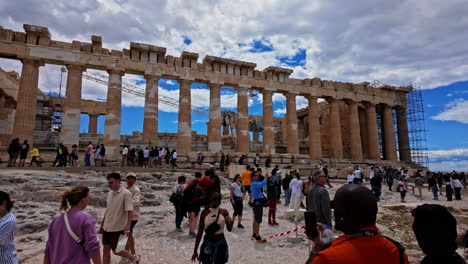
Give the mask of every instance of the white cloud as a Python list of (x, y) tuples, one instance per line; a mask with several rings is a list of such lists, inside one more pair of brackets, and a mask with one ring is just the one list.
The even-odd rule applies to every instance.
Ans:
[(273, 93), (272, 98), (273, 102), (284, 102), (286, 101), (286, 97), (281, 93)]
[(468, 172), (468, 158), (467, 160), (451, 161), (434, 162), (430, 162), (429, 167), (430, 171), (451, 171), (453, 170), (461, 172)]
[(165, 82), (167, 85), (175, 85), (176, 83), (176, 81), (168, 79), (166, 79)]
[(286, 108), (278, 108), (273, 112), (278, 115), (286, 114)]
[(429, 169), (435, 171), (450, 171), (454, 170), (459, 171), (468, 171), (468, 148), (457, 148), (459, 149), (441, 150), (432, 150), (428, 151), (429, 161)]
[(434, 120), (447, 121), (456, 121), (464, 124), (468, 124), (468, 101), (467, 101), (463, 99), (459, 98), (447, 104), (444, 111), (440, 113), (435, 116), (433, 116), (430, 118)]
[(428, 151), (428, 154), (431, 159), (443, 159), (452, 158), (455, 156), (463, 156), (468, 158), (468, 148), (459, 148), (461, 149), (443, 150), (436, 150)]

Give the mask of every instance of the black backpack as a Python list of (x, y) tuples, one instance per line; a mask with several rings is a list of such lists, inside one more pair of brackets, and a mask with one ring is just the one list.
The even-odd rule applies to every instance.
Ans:
[(183, 197), (183, 193), (180, 190), (180, 185), (179, 185), (176, 192), (172, 194), (170, 198), (170, 202), (175, 205), (179, 205), (181, 202)]

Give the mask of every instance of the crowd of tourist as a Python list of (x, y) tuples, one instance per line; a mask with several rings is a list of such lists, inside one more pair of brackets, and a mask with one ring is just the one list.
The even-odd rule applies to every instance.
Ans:
[[(306, 263), (409, 263), (403, 246), (395, 240), (381, 235), (376, 225), (376, 218), (383, 185), (387, 186), (389, 192), (399, 192), (403, 204), (409, 190), (413, 187), (413, 194), (422, 199), (422, 190), (426, 183), (435, 201), (442, 195), (449, 201), (462, 199), (461, 191), (466, 185), (466, 173), (440, 173), (416, 171), (411, 178), (406, 168), (372, 167), (368, 175), (358, 166), (349, 169), (346, 183), (337, 190), (332, 200), (326, 187), (332, 188), (327, 164), (312, 168), (307, 178), (302, 179), (298, 170), (284, 171), (277, 166), (262, 172), (258, 155), (253, 160), (253, 166), (248, 165), (248, 158), (244, 155), (238, 162), (246, 165), (244, 171), (236, 175), (229, 187), (229, 193), (225, 195), (232, 205), (232, 210), (221, 206), (221, 181), (213, 164), (204, 174), (196, 172), (193, 180), (187, 182), (186, 176), (180, 176), (172, 189), (170, 200), (174, 206), (176, 231), (182, 232), (183, 218), (188, 217), (188, 234), (196, 240), (191, 260), (203, 263), (227, 263), (229, 259), (229, 247), (224, 235), (226, 230), (230, 232), (235, 226), (239, 229), (245, 229), (243, 221), (244, 204), (252, 210), (251, 239), (258, 243), (267, 243), (261, 235), (264, 208), (268, 208), (268, 226), (279, 225), (276, 218), (277, 206), (284, 197), (284, 205), (293, 211), (302, 208), (316, 215), (318, 236), (308, 238), (315, 243)], [(133, 173), (125, 174), (126, 188), (121, 185), (121, 174), (111, 173), (106, 176), (109, 189), (105, 214), (96, 233), (96, 219), (84, 211), (92, 197), (87, 186), (75, 186), (59, 195), (61, 214), (50, 222), (43, 263), (111, 263), (111, 253), (134, 263), (139, 262), (133, 231), (140, 217), (140, 190), (137, 184), (137, 176)], [(420, 263), (466, 263), (456, 252), (456, 220), (444, 206), (433, 204), (424, 204), (413, 210), (413, 229), (419, 245), (426, 256)], [(0, 263), (18, 263), (14, 243), (16, 220), (12, 211), (13, 203), (7, 193), (0, 191)], [(177, 151), (161, 148), (130, 149), (125, 145), (122, 150), (122, 166), (160, 166), (164, 163), (172, 168), (176, 167)], [(17, 156), (21, 157), (19, 165), (23, 166), (28, 152), (36, 154), (33, 147), (30, 151), (27, 141), (20, 145), (16, 138), (9, 147), (10, 159), (9, 166), (15, 166)], [(105, 148), (102, 143), (94, 148), (90, 141), (86, 149), (85, 160), (87, 166), (96, 165), (105, 166)], [(78, 158), (76, 144), (69, 153), (64, 144), (59, 144), (54, 165), (61, 166), (73, 165)], [(333, 228), (345, 234), (333, 239), (324, 238), (324, 231)], [(224, 154), (219, 170), (228, 164), (229, 156)], [(204, 156), (199, 152), (197, 160), (198, 169), (204, 162)], [(370, 189), (364, 186), (367, 180), (370, 184)], [(102, 250), (98, 237), (101, 233)], [(15, 154), (19, 148), (19, 155)]]

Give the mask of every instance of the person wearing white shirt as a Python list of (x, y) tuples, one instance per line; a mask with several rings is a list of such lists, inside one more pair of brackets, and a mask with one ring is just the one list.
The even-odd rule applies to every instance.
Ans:
[(298, 210), (299, 210), (302, 201), (303, 193), (303, 183), (300, 177), (299, 173), (295, 173), (294, 177), (291, 181), (289, 185), (289, 189), (291, 190), (291, 198), (290, 205), (289, 209)]
[(123, 167), (127, 166), (128, 149), (129, 148), (125, 145), (124, 145), (122, 151), (122, 159), (121, 163)]
[(455, 200), (462, 200), (461, 197), (461, 191), (463, 187), (463, 186), (460, 180), (459, 181), (459, 176), (460, 175), (456, 174), (452, 177), (452, 185), (454, 189), (455, 196)]

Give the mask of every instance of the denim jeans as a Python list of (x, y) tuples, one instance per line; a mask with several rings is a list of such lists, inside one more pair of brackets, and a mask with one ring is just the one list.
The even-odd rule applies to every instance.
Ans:
[(453, 200), (452, 198), (453, 190), (451, 186), (452, 185), (446, 185), (446, 195), (447, 201), (451, 201)]
[(91, 154), (85, 154), (85, 165), (87, 166), (91, 166), (91, 159), (90, 161)]
[(291, 191), (290, 189), (286, 189), (285, 191), (284, 189), (285, 199), (285, 206), (289, 206), (291, 195)]
[(174, 205), (176, 214), (175, 219), (176, 228), (180, 228), (180, 226), (182, 222), (183, 218), (185, 214), (184, 212), (184, 208), (182, 206), (178, 205), (176, 206), (175, 207)]
[(436, 185), (432, 186), (431, 189), (433, 194), (433, 198), (438, 198), (438, 186)]

